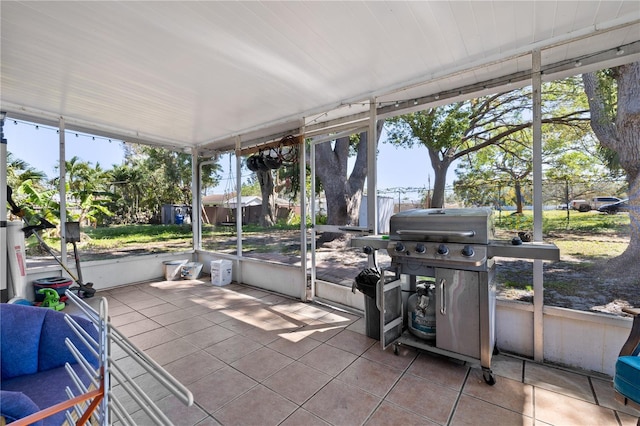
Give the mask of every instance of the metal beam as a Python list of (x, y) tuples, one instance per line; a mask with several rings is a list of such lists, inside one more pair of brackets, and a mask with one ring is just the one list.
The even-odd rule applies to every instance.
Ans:
[(241, 168), (242, 164), (241, 149), (242, 142), (240, 136), (235, 136), (235, 143), (236, 175), (236, 224), (237, 246), (236, 250), (237, 258), (235, 265), (237, 282), (241, 283), (243, 282), (242, 275), (242, 267), (241, 263), (242, 251), (242, 239), (243, 235), (242, 230), (242, 198), (241, 194), (242, 178)]
[(4, 274), (0, 276), (0, 303), (8, 302), (8, 288), (7, 284), (8, 280), (7, 255), (7, 141), (4, 136), (4, 127), (6, 114), (3, 110), (0, 114), (0, 271)]
[[(316, 278), (315, 274), (316, 260), (316, 238), (314, 225), (316, 220), (315, 209), (315, 145), (311, 145), (311, 198), (310, 196), (311, 208), (310, 212), (312, 226), (310, 230), (311, 236), (311, 276), (309, 277), (310, 287), (309, 293), (307, 290), (307, 281), (308, 283), (307, 270), (308, 266), (307, 257), (308, 230), (306, 224), (307, 220), (306, 209), (307, 200), (306, 179), (306, 143), (302, 142), (299, 146), (298, 157), (299, 170), (300, 190), (299, 198), (300, 202), (301, 260), (301, 272), (302, 276), (301, 287), (301, 301), (309, 301), (315, 299), (315, 282)], [(304, 132), (302, 138), (304, 141)]]
[(192, 175), (191, 189), (192, 193), (192, 202), (191, 221), (193, 246), (194, 250), (198, 250), (202, 248), (201, 238), (202, 238), (201, 198), (202, 172), (202, 164), (199, 164), (199, 158), (197, 148), (192, 148), (191, 153)]
[(377, 125), (377, 119), (376, 102), (375, 98), (371, 98), (370, 103), (369, 130), (368, 128), (367, 141), (368, 146), (367, 153), (367, 222), (368, 229), (372, 229), (374, 235), (378, 235), (378, 220), (377, 197)]
[[(541, 86), (542, 82), (541, 73), (541, 50), (533, 50), (532, 55), (532, 93), (533, 115), (533, 205), (534, 224), (533, 231), (534, 242), (542, 242), (542, 137), (541, 114)], [(536, 259), (533, 263), (534, 309), (534, 361), (543, 362), (544, 358), (544, 323), (543, 312), (544, 298), (543, 275), (543, 261)]]
[(60, 244), (60, 260), (65, 268), (67, 265), (67, 253), (66, 230), (65, 224), (67, 220), (66, 211), (66, 156), (65, 133), (65, 120), (63, 117), (59, 117), (58, 128), (59, 126), (59, 185), (60, 207), (60, 233), (61, 237)]

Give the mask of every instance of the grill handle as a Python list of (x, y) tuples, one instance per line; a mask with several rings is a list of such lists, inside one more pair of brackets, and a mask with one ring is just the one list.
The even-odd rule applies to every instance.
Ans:
[(442, 277), (439, 283), (440, 287), (440, 292), (441, 296), (440, 301), (440, 312), (442, 315), (446, 315), (446, 313), (445, 288), (446, 280)]
[(399, 235), (409, 235), (432, 236), (455, 237), (472, 237), (476, 235), (476, 232), (472, 230), (466, 231), (454, 231), (432, 230), (411, 230), (401, 229), (394, 232)]
[(385, 279), (384, 272), (385, 271), (382, 271), (380, 277), (380, 278), (376, 285), (376, 306), (380, 312), (384, 311), (382, 306), (383, 302), (384, 294), (384, 290), (383, 288)]

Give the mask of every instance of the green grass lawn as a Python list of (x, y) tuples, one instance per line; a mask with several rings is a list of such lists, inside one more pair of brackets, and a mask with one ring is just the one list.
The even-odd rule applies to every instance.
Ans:
[[(192, 238), (192, 234), (191, 227), (187, 225), (114, 225), (107, 227), (96, 227), (98, 228), (86, 227), (82, 227), (82, 240), (78, 245), (79, 250), (92, 249), (102, 250), (116, 248), (124, 248), (154, 243), (169, 242), (189, 242)], [(49, 234), (42, 234), (43, 238), (48, 245), (57, 251), (60, 244), (60, 238)], [(30, 237), (27, 241), (27, 251), (36, 250), (38, 244), (35, 237)]]
[[(545, 302), (554, 306), (573, 307), (577, 300), (587, 300), (596, 305), (603, 302), (593, 302), (599, 294), (613, 295), (612, 290), (597, 287), (605, 286), (608, 281), (599, 275), (603, 265), (609, 260), (623, 253), (629, 243), (630, 218), (627, 213), (612, 215), (603, 214), (595, 211), (585, 212), (570, 211), (568, 220), (566, 211), (550, 210), (543, 212), (543, 240), (547, 243), (553, 243), (560, 249), (561, 261), (550, 264), (544, 281), (545, 295)], [(527, 301), (532, 291), (532, 267), (503, 260), (496, 274), (498, 286), (506, 297), (516, 297), (520, 300)], [(502, 214), (502, 218), (495, 216), (496, 232), (501, 239), (514, 237), (518, 231), (531, 231), (533, 224), (533, 216), (531, 211), (527, 211), (522, 215)], [(615, 291), (617, 297), (628, 301), (623, 285)]]
[[(596, 211), (586, 212), (569, 211), (569, 216), (567, 220), (567, 211), (557, 210), (548, 210), (543, 212), (543, 227), (544, 241), (556, 244), (560, 250), (562, 255), (585, 261), (614, 257), (622, 253), (628, 244), (628, 237), (630, 219), (628, 214), (624, 213), (613, 215), (602, 214)], [(496, 212), (494, 219), (497, 231), (510, 232), (515, 236), (516, 231), (529, 231), (533, 229), (533, 212), (525, 211), (522, 216), (503, 212), (501, 219)]]
[[(609, 215), (593, 211), (583, 213), (571, 210), (567, 217), (567, 211), (561, 210), (547, 210), (543, 212), (543, 233), (547, 234), (555, 232), (572, 232), (576, 233), (583, 232), (606, 234), (621, 232), (630, 222), (628, 214), (622, 213), (614, 215)], [(526, 211), (521, 215), (516, 215), (509, 212), (502, 212), (501, 218), (497, 211), (494, 215), (495, 224), (497, 229), (512, 230), (533, 230), (533, 211)]]
[[(561, 253), (588, 261), (592, 259), (618, 255), (623, 251), (627, 244), (624, 238), (628, 232), (629, 224), (629, 214), (606, 215), (594, 211), (583, 213), (570, 210), (568, 222), (566, 211), (550, 210), (543, 212), (543, 231), (546, 241), (553, 242), (561, 249)], [(124, 249), (131, 247), (149, 246), (174, 243), (183, 246), (191, 242), (192, 234), (191, 225), (115, 225), (107, 227), (83, 228), (83, 241), (78, 244), (80, 250), (95, 250)], [(289, 250), (278, 246), (279, 233), (299, 230), (299, 225), (278, 225), (272, 228), (265, 229), (255, 225), (245, 225), (243, 229), (243, 236), (247, 241), (246, 250), (252, 249), (258, 251)], [(521, 215), (516, 215), (509, 212), (495, 213), (494, 220), (499, 238), (514, 235), (519, 231), (530, 231), (533, 226), (533, 216), (531, 211), (526, 211)], [(235, 228), (204, 225), (203, 230), (203, 238), (206, 247), (208, 242), (223, 242), (236, 238)], [(45, 236), (45, 240), (54, 249), (59, 248), (59, 238)], [(26, 241), (29, 251), (34, 250), (38, 243), (33, 236)]]

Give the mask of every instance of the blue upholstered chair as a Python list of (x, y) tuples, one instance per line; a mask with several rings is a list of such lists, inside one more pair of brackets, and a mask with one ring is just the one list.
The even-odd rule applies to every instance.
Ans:
[(636, 308), (630, 309), (626, 308), (622, 310), (634, 316), (632, 328), (630, 334), (621, 351), (616, 364), (614, 380), (614, 388), (616, 392), (616, 398), (625, 405), (629, 405), (640, 410), (640, 308)]
[[(67, 363), (74, 369), (86, 386), (90, 383), (88, 378), (65, 343), (67, 337), (95, 368), (99, 362), (66, 322), (64, 313), (45, 308), (3, 303), (0, 306), (0, 416), (8, 423), (52, 406), (68, 399), (65, 389), (68, 385), (74, 392), (76, 388), (65, 366)], [(93, 339), (98, 339), (98, 331), (92, 322), (82, 317), (72, 317)], [(65, 412), (59, 412), (35, 424), (47, 426), (58, 426), (65, 421)]]

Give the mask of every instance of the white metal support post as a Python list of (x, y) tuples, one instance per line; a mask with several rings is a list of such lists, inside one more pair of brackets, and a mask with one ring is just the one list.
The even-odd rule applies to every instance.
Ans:
[(235, 265), (236, 275), (236, 279), (238, 283), (242, 283), (242, 275), (241, 260), (243, 248), (242, 247), (242, 197), (241, 193), (242, 183), (242, 176), (241, 169), (242, 165), (241, 142), (241, 137), (237, 135), (235, 143), (236, 171), (236, 225), (237, 247), (236, 252), (238, 260)]
[(66, 213), (66, 156), (65, 133), (65, 121), (63, 117), (59, 117), (59, 186), (60, 208), (60, 233), (61, 237), (60, 246), (60, 259), (65, 268), (67, 265), (67, 253), (66, 230), (65, 224), (67, 220)]
[(192, 199), (191, 218), (192, 222), (193, 246), (194, 250), (198, 250), (202, 248), (202, 231), (201, 208), (201, 187), (202, 183), (201, 174), (201, 168), (199, 164), (198, 151), (196, 148), (192, 148), (191, 153), (192, 175), (192, 181), (191, 185)]
[[(197, 208), (198, 214), (193, 216), (194, 224), (196, 221), (197, 216), (197, 227), (199, 238), (197, 247), (194, 244), (194, 248), (201, 249), (202, 247), (202, 212), (204, 207), (202, 204), (202, 185), (203, 167), (207, 165), (215, 165), (217, 161), (211, 160), (199, 162), (197, 166), (197, 204), (196, 201), (196, 192), (194, 192), (194, 204), (192, 208), (194, 212)], [(194, 234), (196, 232), (196, 228), (194, 226), (193, 230)]]
[(7, 141), (4, 136), (4, 128), (6, 112), (2, 111), (0, 114), (0, 269), (2, 272), (0, 276), (0, 302), (5, 303), (8, 299), (8, 288), (7, 284), (8, 280), (7, 255), (7, 166)]
[(378, 235), (378, 219), (377, 196), (377, 158), (376, 160), (377, 148), (376, 144), (377, 138), (377, 132), (376, 125), (377, 121), (376, 100), (373, 96), (370, 100), (370, 108), (369, 125), (367, 139), (367, 215), (368, 221), (367, 225), (368, 229), (372, 230), (374, 235)]
[[(538, 48), (532, 52), (532, 92), (533, 114), (533, 209), (534, 221), (533, 236), (535, 242), (542, 242), (542, 236), (542, 153), (541, 101), (541, 52)], [(533, 267), (534, 302), (534, 360), (541, 363), (544, 359), (544, 323), (543, 312), (544, 298), (543, 275), (543, 260), (534, 260)]]
[(315, 182), (315, 147), (311, 147), (311, 209), (311, 221), (312, 225), (311, 230), (311, 264), (310, 291), (307, 293), (307, 284), (308, 280), (307, 273), (308, 266), (307, 255), (307, 246), (308, 236), (306, 206), (307, 197), (306, 184), (306, 144), (304, 138), (304, 133), (305, 129), (303, 124), (301, 135), (301, 143), (299, 144), (298, 155), (300, 190), (300, 206), (301, 256), (301, 269), (302, 277), (301, 300), (305, 302), (311, 300), (315, 297), (315, 252), (316, 248), (315, 221), (315, 191), (313, 182)]

